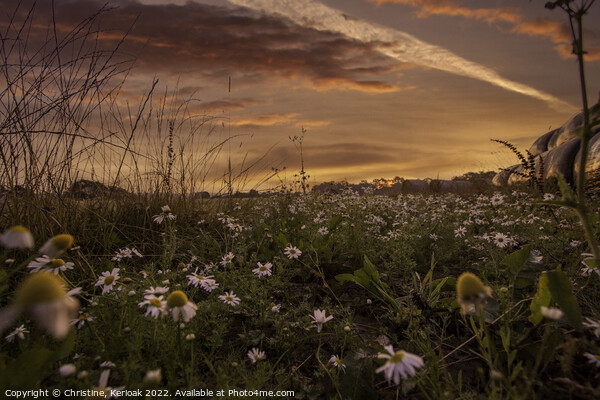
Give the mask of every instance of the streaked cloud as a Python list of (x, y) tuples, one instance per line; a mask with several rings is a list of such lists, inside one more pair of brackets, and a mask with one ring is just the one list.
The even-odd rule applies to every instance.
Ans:
[(314, 0), (229, 0), (231, 3), (262, 12), (266, 15), (277, 16), (282, 16), (300, 26), (326, 32), (333, 32), (371, 46), (383, 54), (402, 63), (412, 63), (487, 82), (505, 89), (547, 102), (552, 107), (558, 109), (575, 109), (575, 107), (551, 95), (524, 84), (506, 79), (490, 68), (465, 59), (444, 48), (423, 41), (408, 33), (379, 25), (348, 16), (344, 13)]
[(279, 114), (265, 114), (254, 117), (238, 119), (231, 122), (231, 126), (271, 126), (281, 124), (294, 122), (298, 114), (296, 113), (281, 113)]
[[(547, 18), (539, 18), (534, 21), (526, 21), (522, 11), (518, 8), (470, 8), (461, 6), (450, 0), (367, 0), (379, 5), (388, 4), (398, 4), (407, 5), (418, 9), (417, 16), (421, 18), (426, 18), (433, 15), (444, 15), (485, 21), (489, 23), (508, 23), (513, 25), (512, 32), (545, 38), (557, 44), (554, 48), (563, 59), (574, 57), (570, 44), (572, 40), (569, 26), (564, 22), (551, 20)], [(600, 47), (587, 47), (586, 61), (595, 61), (600, 60)]]
[(448, 0), (368, 0), (380, 5), (383, 4), (402, 4), (414, 7), (419, 8), (417, 16), (422, 17), (427, 17), (433, 15), (441, 15), (456, 16), (485, 21), (489, 23), (498, 22), (507, 22), (515, 24), (522, 20), (522, 15), (518, 8), (478, 8), (474, 9), (460, 6)]

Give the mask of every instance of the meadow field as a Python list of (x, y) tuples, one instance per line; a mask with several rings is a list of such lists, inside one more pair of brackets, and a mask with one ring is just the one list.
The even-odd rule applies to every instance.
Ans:
[[(224, 390), (222, 398), (238, 398), (232, 390), (294, 391), (294, 398), (394, 399), (398, 398), (597, 398), (600, 384), (600, 270), (585, 265), (586, 249), (580, 224), (569, 210), (541, 205), (531, 191), (509, 191), (460, 196), (424, 194), (393, 197), (362, 195), (349, 191), (336, 195), (287, 193), (252, 199), (193, 199), (132, 196), (115, 199), (38, 199), (38, 203), (5, 200), (4, 207), (20, 220), (3, 220), (4, 226), (21, 225), (31, 231), (36, 242), (4, 249), (1, 280), (2, 328), (1, 391), (38, 389), (85, 390), (151, 390), (146, 397), (198, 395)], [(3, 245), (11, 247), (27, 234), (23, 227), (3, 233)], [(72, 242), (60, 234), (72, 234)]]
[[(103, 30), (99, 24), (112, 8), (105, 5), (79, 23), (57, 24), (53, 7), (39, 13), (51, 17), (47, 27), (33, 22), (42, 3), (16, 1), (14, 13), (3, 15), (0, 49), (0, 351), (0, 398), (160, 398), (431, 399), (600, 399), (600, 246), (598, 242), (600, 200), (585, 189), (598, 181), (586, 180), (588, 145), (599, 122), (590, 118), (583, 64), (582, 19), (593, 2), (547, 2), (546, 9), (562, 8), (568, 14), (579, 71), (583, 103), (578, 181), (568, 183), (560, 177), (551, 186), (535, 168), (534, 156), (500, 140), (519, 155), (527, 183), (517, 187), (474, 186), (470, 193), (405, 193), (391, 196), (344, 188), (334, 193), (311, 192), (304, 125), (299, 136), (288, 136), (301, 162), (290, 179), (280, 166), (264, 165), (264, 156), (245, 153), (232, 117), (198, 112), (196, 99), (175, 89), (158, 96), (158, 77), (143, 91), (138, 80), (135, 94), (125, 84), (134, 64), (133, 53), (119, 53), (130, 31)], [(246, 17), (234, 17), (257, 26), (268, 20)], [(266, 127), (276, 114), (257, 120)], [(291, 21), (272, 25), (291, 30)], [(351, 25), (355, 19), (334, 14)]]

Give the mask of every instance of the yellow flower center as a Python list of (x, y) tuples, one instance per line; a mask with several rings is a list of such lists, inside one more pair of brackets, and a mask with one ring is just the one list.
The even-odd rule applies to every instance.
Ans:
[(86, 313), (79, 315), (78, 319), (81, 321), (85, 320), (86, 319), (90, 316), (89, 313)]
[(70, 248), (73, 244), (74, 240), (73, 236), (69, 234), (61, 234), (54, 236), (51, 240), (51, 242), (58, 251), (65, 251)]
[(261, 271), (265, 271), (267, 270), (266, 266), (262, 265), (259, 267), (260, 272)]
[[(400, 350), (396, 352), (395, 353), (390, 359), (389, 362), (394, 364), (402, 362), (403, 359), (405, 355), (405, 352), (401, 350)], [(337, 362), (337, 359), (336, 360)]]
[(195, 274), (195, 277), (200, 280), (205, 280), (205, 277), (201, 275)]
[(60, 259), (53, 259), (49, 264), (50, 268), (55, 269), (60, 267), (64, 265), (65, 264), (64, 260)]
[(9, 232), (22, 233), (29, 233), (29, 230), (25, 227), (21, 225), (16, 225), (18, 226), (14, 226), (8, 229)]
[(64, 281), (59, 277), (50, 273), (38, 272), (28, 276), (17, 291), (15, 299), (16, 303), (22, 306), (30, 306), (35, 304), (55, 301), (64, 298), (66, 294), (64, 287)]
[(116, 278), (112, 275), (109, 275), (105, 277), (104, 281), (104, 285), (107, 286), (113, 283), (115, 279)]
[(150, 304), (155, 307), (159, 308), (162, 307), (162, 303), (160, 299), (156, 298), (154, 298), (150, 300)]
[(186, 295), (186, 294), (181, 291), (177, 290), (170, 294), (167, 299), (167, 306), (171, 308), (177, 307), (181, 307), (187, 304), (188, 303), (188, 299)]

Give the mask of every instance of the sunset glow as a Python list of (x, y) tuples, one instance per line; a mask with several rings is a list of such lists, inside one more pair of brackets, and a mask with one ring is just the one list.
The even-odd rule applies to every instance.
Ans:
[[(252, 187), (271, 169), (286, 169), (281, 176), (288, 179), (300, 169), (300, 155), (290, 138), (306, 130), (302, 153), (311, 184), (332, 180), (371, 180), (378, 177), (449, 178), (469, 171), (494, 170), (517, 162), (513, 157), (490, 139), (508, 140), (523, 150), (550, 128), (559, 126), (581, 107), (576, 63), (570, 52), (570, 34), (564, 15), (544, 9), (544, 1), (499, 0), (487, 2), (448, 0), (198, 0), (191, 1), (131, 0), (108, 2), (113, 9), (102, 15), (98, 42), (106, 49), (116, 45), (129, 30), (119, 52), (130, 60), (136, 59), (116, 102), (122, 107), (138, 107), (155, 79), (159, 79), (154, 94), (169, 93), (169, 106), (176, 108), (183, 99), (190, 99), (187, 112), (211, 121), (214, 142), (230, 141), (213, 159), (207, 176), (218, 181), (231, 161), (240, 171), (244, 165), (255, 165), (256, 173), (245, 182)], [(99, 10), (105, 2), (92, 0), (73, 1), (55, 1), (55, 18), (60, 31), (68, 32), (84, 18)], [(595, 102), (600, 85), (600, 30), (596, 24), (586, 25), (587, 72), (591, 103)], [(50, 8), (38, 7), (31, 30), (31, 41), (42, 40), (51, 17)], [(19, 9), (16, 20), (26, 17), (26, 1)], [(587, 18), (591, 22), (600, 18), (597, 6)], [(8, 1), (4, 10), (17, 9), (17, 1)], [(7, 10), (0, 23), (2, 30), (7, 31)], [(186, 142), (186, 151), (196, 151)]]

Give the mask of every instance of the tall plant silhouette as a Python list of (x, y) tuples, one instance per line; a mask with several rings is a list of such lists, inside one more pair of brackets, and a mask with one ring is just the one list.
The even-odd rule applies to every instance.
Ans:
[(579, 2), (571, 0), (558, 0), (545, 3), (545, 8), (552, 10), (560, 7), (568, 16), (570, 29), (572, 37), (572, 52), (577, 57), (583, 110), (583, 129), (578, 133), (581, 138), (580, 145), (580, 159), (579, 172), (576, 183), (576, 192), (573, 192), (563, 179), (559, 180), (563, 197), (560, 201), (547, 202), (555, 205), (569, 207), (577, 213), (580, 219), (591, 251), (593, 255), (593, 260), (587, 260), (596, 268), (600, 266), (600, 249), (596, 237), (591, 215), (587, 205), (585, 189), (586, 177), (586, 168), (590, 140), (593, 135), (592, 128), (600, 122), (591, 120), (588, 102), (584, 62), (585, 53), (583, 39), (583, 19), (596, 0), (583, 0)]

